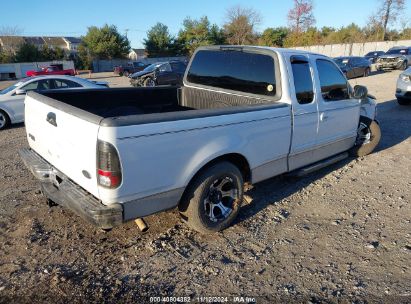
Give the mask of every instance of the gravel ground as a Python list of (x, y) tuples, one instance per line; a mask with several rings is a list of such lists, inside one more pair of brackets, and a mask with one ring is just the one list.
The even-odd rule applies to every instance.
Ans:
[[(221, 233), (205, 236), (189, 230), (181, 221), (176, 210), (151, 216), (146, 219), (151, 229), (143, 235), (132, 222), (106, 233), (96, 229), (68, 211), (58, 207), (49, 208), (40, 192), (38, 183), (24, 167), (17, 154), (18, 149), (27, 146), (24, 125), (18, 125), (0, 133), (0, 302), (9, 303), (68, 303), (90, 302), (101, 303), (150, 303), (150, 297), (173, 296), (209, 303), (219, 299), (197, 297), (219, 297), (230, 302), (237, 296), (253, 298), (258, 303), (289, 302), (318, 303), (371, 303), (375, 302), (411, 303), (411, 164), (410, 159), (411, 107), (399, 106), (394, 99), (395, 85), (399, 72), (393, 71), (352, 80), (353, 84), (364, 84), (379, 101), (378, 113), (382, 131), (382, 140), (376, 152), (364, 158), (346, 160), (300, 179), (281, 176), (258, 184), (247, 195), (247, 201), (234, 225)], [(94, 74), (92, 78), (107, 79), (114, 86), (128, 85), (127, 79), (106, 74)], [(160, 298), (155, 300), (170, 301), (179, 299)]]

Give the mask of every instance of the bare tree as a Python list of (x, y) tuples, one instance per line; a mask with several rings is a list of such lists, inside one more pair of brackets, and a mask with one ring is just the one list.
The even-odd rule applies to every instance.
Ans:
[(387, 29), (388, 25), (395, 23), (400, 15), (403, 13), (405, 6), (405, 0), (378, 0), (380, 6), (377, 12), (373, 15), (372, 15), (370, 19), (375, 21), (379, 24), (382, 29), (382, 37), (385, 41), (387, 37)]
[(294, 32), (298, 34), (305, 31), (309, 28), (315, 24), (315, 18), (313, 14), (313, 0), (294, 0), (294, 7), (289, 11), (287, 16), (290, 29)]
[(228, 43), (236, 45), (241, 45), (253, 43), (257, 40), (256, 27), (260, 24), (262, 19), (260, 14), (256, 11), (250, 8), (245, 8), (238, 5), (228, 9), (226, 15), (227, 21), (223, 27), (226, 34)]
[(22, 32), (22, 30), (17, 26), (4, 26), (0, 27), (0, 36), (16, 36), (21, 34)]

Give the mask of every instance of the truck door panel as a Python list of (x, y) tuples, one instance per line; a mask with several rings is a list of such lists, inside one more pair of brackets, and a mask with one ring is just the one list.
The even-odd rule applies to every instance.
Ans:
[(312, 162), (313, 152), (316, 143), (317, 133), (318, 119), (317, 98), (314, 92), (312, 73), (312, 66), (307, 56), (297, 55), (290, 56), (291, 72), (292, 72), (294, 85), (290, 88), (294, 88), (293, 99), (293, 132), (292, 141), (289, 159), (289, 169), (290, 171), (306, 165)]
[(313, 160), (317, 161), (344, 151), (352, 147), (355, 141), (359, 121), (360, 105), (360, 101), (355, 99), (351, 99), (349, 91), (349, 86), (346, 80), (334, 63), (324, 58), (320, 58), (316, 60), (317, 75), (318, 79), (317, 83), (320, 84), (316, 88), (319, 94), (318, 109), (319, 107), (319, 120), (317, 142), (317, 148), (314, 152)]

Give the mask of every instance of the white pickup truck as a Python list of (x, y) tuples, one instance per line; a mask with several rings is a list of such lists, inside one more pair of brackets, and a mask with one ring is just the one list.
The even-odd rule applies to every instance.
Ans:
[(100, 228), (109, 229), (126, 221), (136, 219), (177, 206), (183, 218), (193, 228), (202, 232), (214, 232), (226, 228), (237, 215), (243, 199), (244, 185), (258, 182), (290, 171), (308, 172), (347, 157), (349, 151), (358, 156), (370, 153), (380, 141), (380, 131), (376, 118), (376, 101), (368, 96), (366, 88), (359, 86), (352, 89), (343, 74), (332, 60), (322, 55), (293, 50), (258, 47), (213, 46), (198, 49), (193, 56), (185, 73), (182, 87), (133, 88), (50, 92), (41, 94), (30, 91), (25, 100), (26, 133), (30, 148), (21, 150), (20, 154), (25, 164), (41, 182), (43, 194), (50, 200), (72, 210)]

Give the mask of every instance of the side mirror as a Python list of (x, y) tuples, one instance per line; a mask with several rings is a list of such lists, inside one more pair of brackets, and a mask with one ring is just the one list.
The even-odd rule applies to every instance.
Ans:
[(15, 95), (25, 95), (26, 94), (26, 90), (22, 89), (18, 89), (15, 91)]
[(357, 85), (354, 88), (353, 97), (356, 99), (363, 99), (367, 97), (368, 95), (368, 90), (365, 86)]

